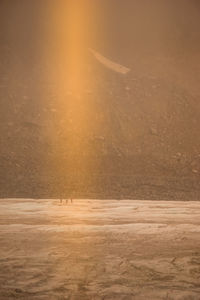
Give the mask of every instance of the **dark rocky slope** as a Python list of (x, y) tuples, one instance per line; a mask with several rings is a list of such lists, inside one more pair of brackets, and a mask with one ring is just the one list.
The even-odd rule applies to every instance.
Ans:
[[(0, 197), (66, 197), (70, 195), (77, 197), (106, 198), (173, 199), (198, 200), (200, 188), (200, 137), (199, 133), (200, 119), (199, 85), (200, 75), (200, 30), (200, 7), (198, 1), (116, 1), (87, 1), (84, 7), (74, 5), (66, 7), (66, 1), (53, 4), (50, 0), (43, 3), (22, 0), (14, 2), (1, 1), (0, 60), (0, 100), (1, 106), (0, 131)], [(106, 68), (95, 59), (88, 50), (90, 46), (112, 60), (128, 67), (132, 70), (124, 76)], [(77, 17), (80, 23), (76, 28), (74, 45), (70, 45), (70, 23), (65, 22), (69, 8), (80, 13)]]

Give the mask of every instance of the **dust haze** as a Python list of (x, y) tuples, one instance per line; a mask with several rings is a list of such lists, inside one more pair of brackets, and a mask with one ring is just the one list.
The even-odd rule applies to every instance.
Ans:
[[(0, 122), (0, 189), (2, 197), (66, 197), (72, 194), (76, 197), (103, 198), (160, 199), (197, 199), (199, 194), (200, 152), (199, 118), (200, 42), (199, 26), (200, 14), (199, 1), (112, 1), (85, 1), (84, 4), (78, 1), (9, 1), (1, 0), (0, 5), (0, 63), (1, 67), (0, 84), (1, 115)], [(120, 74), (100, 63), (88, 49), (93, 49), (102, 56), (130, 70), (127, 74)]]
[(200, 133), (200, 0), (0, 0), (0, 300), (152, 300), (200, 300), (200, 202)]

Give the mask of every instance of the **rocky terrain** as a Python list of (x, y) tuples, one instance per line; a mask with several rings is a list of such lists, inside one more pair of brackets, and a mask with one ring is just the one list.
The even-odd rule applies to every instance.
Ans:
[[(0, 196), (5, 197), (66, 197), (113, 198), (199, 200), (200, 150), (199, 120), (200, 106), (199, 102), (200, 58), (200, 11), (199, 0), (181, 1), (117, 1), (86, 1), (82, 6), (81, 2), (67, 1), (52, 2), (24, 1), (9, 2), (4, 0), (0, 4), (0, 103), (1, 107), (0, 130)], [(100, 63), (89, 50), (91, 48), (107, 58), (131, 70), (126, 74), (120, 74)]]

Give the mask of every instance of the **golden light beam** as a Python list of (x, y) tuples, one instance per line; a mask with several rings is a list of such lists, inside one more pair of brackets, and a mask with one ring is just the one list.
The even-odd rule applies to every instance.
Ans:
[(88, 21), (90, 17), (91, 11), (90, 5), (85, 1), (78, 1), (65, 1), (57, 3), (53, 2), (49, 12), (50, 27), (49, 34), (49, 42), (51, 49), (49, 54), (51, 58), (52, 74), (57, 91), (57, 97), (55, 101), (55, 110), (58, 111), (56, 121), (62, 136), (62, 141), (57, 135), (56, 131), (52, 130), (51, 136), (52, 144), (52, 149), (56, 156), (58, 162), (61, 161), (60, 157), (65, 155), (66, 163), (66, 173), (72, 178), (74, 175), (74, 182), (81, 178), (89, 176), (86, 172), (91, 169), (91, 155), (88, 140), (88, 136), (90, 136), (91, 129), (95, 126), (92, 122), (94, 108), (94, 104), (90, 95), (88, 95), (88, 89), (92, 91), (93, 81), (89, 70), (88, 51), (88, 41), (92, 32), (88, 25)]

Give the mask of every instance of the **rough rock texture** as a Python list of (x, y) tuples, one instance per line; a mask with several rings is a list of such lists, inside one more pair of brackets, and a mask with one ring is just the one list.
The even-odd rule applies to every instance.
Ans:
[[(1, 108), (0, 129), (0, 196), (5, 197), (56, 197), (73, 195), (77, 197), (103, 198), (178, 199), (199, 199), (200, 161), (200, 117), (199, 87), (200, 73), (200, 36), (199, 32), (200, 18), (200, 6), (197, 0), (153, 1), (104, 1), (85, 1), (83, 5), (77, 1), (42, 2), (38, 1), (12, 1), (1, 0), (0, 5), (0, 104)], [(101, 64), (90, 52), (90, 47), (111, 60), (130, 69), (127, 74), (119, 74)]]

